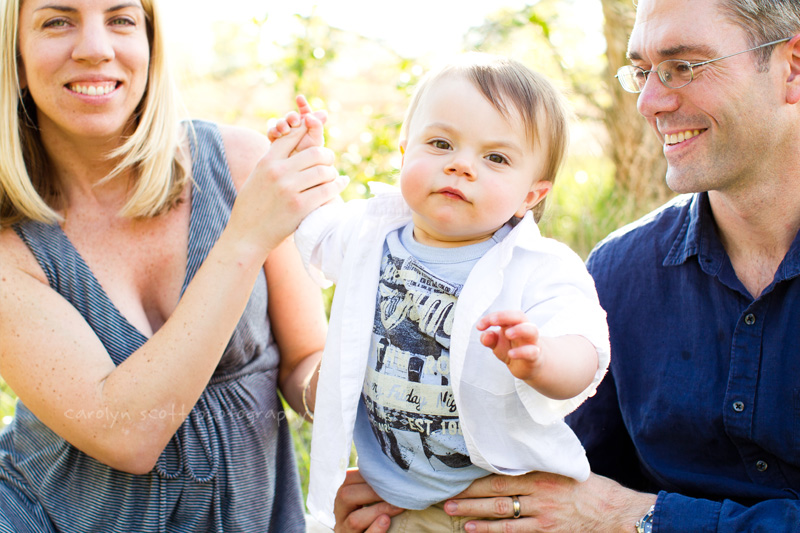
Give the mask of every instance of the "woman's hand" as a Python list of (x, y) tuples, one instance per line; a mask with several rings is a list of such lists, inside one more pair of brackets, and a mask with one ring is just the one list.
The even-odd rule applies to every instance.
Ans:
[(338, 533), (385, 533), (389, 529), (392, 517), (401, 513), (403, 509), (394, 506), (383, 501), (367, 483), (356, 469), (347, 470), (345, 481), (338, 491), (335, 499), (334, 510), (336, 525), (334, 531)]
[(333, 164), (335, 159), (332, 150), (319, 146), (312, 146), (300, 151), (296, 150), (306, 138), (322, 138), (322, 122), (310, 115), (305, 118), (304, 124), (292, 129), (285, 135), (275, 141), (257, 164), (240, 191), (232, 212), (229, 227), (236, 228), (240, 239), (253, 245), (264, 257), (294, 231), (307, 214), (337, 196), (348, 183), (348, 178), (339, 175)]
[[(327, 112), (322, 110), (318, 111), (313, 111), (306, 98), (301, 95), (296, 96), (297, 111), (291, 111), (283, 118), (278, 120), (273, 127), (269, 129), (267, 135), (270, 142), (273, 142), (290, 132), (292, 128), (296, 128), (304, 124), (309, 127), (308, 118), (310, 118), (323, 124), (327, 121)], [(322, 128), (313, 131), (309, 128), (309, 134), (302, 138), (295, 149), (295, 153), (301, 151), (313, 146), (324, 146), (324, 137)]]

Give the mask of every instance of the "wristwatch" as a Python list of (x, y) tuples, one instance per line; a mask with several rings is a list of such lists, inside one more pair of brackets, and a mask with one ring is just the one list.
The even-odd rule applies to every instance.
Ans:
[(636, 522), (635, 526), (637, 533), (652, 533), (653, 529), (653, 521), (654, 511), (655, 505), (652, 505), (646, 514)]

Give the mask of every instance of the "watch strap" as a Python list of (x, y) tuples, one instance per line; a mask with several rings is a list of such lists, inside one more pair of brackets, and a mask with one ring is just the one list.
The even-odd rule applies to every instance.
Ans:
[(655, 505), (652, 505), (646, 514), (636, 522), (636, 525), (635, 525), (637, 533), (652, 533), (653, 529), (653, 521), (654, 511)]

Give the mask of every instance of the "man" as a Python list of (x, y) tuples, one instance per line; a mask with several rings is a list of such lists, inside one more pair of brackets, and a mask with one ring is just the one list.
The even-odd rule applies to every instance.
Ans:
[[(638, 108), (662, 140), (668, 164), (667, 184), (683, 196), (600, 243), (587, 262), (608, 315), (612, 349), (611, 370), (597, 394), (569, 419), (585, 445), (595, 474), (583, 484), (538, 472), (516, 478), (492, 476), (476, 481), (461, 500), (449, 501), (444, 508), (454, 515), (505, 518), (495, 522), (475, 521), (473, 531), (720, 531), (800, 531), (800, 264), (800, 3), (795, 0), (640, 0), (628, 50), (632, 65), (619, 70), (618, 77), (625, 88), (639, 93)], [(342, 490), (341, 511), (356, 509), (351, 494), (365, 495), (357, 483)], [(350, 518), (372, 520), (388, 508), (377, 506), (358, 509)], [(387, 515), (374, 522), (370, 531), (384, 531)]]

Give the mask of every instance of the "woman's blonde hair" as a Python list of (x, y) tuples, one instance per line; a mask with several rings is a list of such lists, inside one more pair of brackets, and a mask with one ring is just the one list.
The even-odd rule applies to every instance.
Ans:
[[(415, 112), (426, 92), (437, 80), (452, 76), (463, 76), (475, 86), (500, 113), (509, 120), (515, 111), (522, 121), (532, 150), (546, 147), (548, 156), (542, 174), (535, 178), (554, 182), (568, 146), (568, 122), (569, 112), (565, 100), (559, 91), (545, 76), (533, 71), (518, 61), (488, 54), (473, 52), (459, 56), (456, 60), (428, 73), (418, 86), (406, 114), (401, 135), (406, 137)], [(535, 221), (540, 220), (545, 208), (544, 199), (532, 208)]]
[[(185, 131), (180, 122), (180, 101), (168, 65), (162, 22), (155, 0), (140, 0), (146, 15), (150, 57), (147, 89), (134, 114), (134, 131), (119, 147), (108, 154), (110, 160), (118, 161), (114, 169), (103, 181), (111, 180), (124, 173), (132, 172), (136, 177), (129, 198), (119, 214), (129, 217), (151, 217), (166, 211), (175, 205), (187, 181), (191, 177), (187, 156), (183, 151)], [(19, 75), (20, 59), (18, 45), (19, 15), (21, 0), (1, 0), (4, 5), (0, 22), (0, 66), (2, 73), (0, 80), (0, 111), (6, 118), (0, 125), (0, 228), (27, 219), (50, 223), (62, 220), (58, 212), (62, 200), (37, 129), (35, 105), (28, 92), (21, 89)]]

